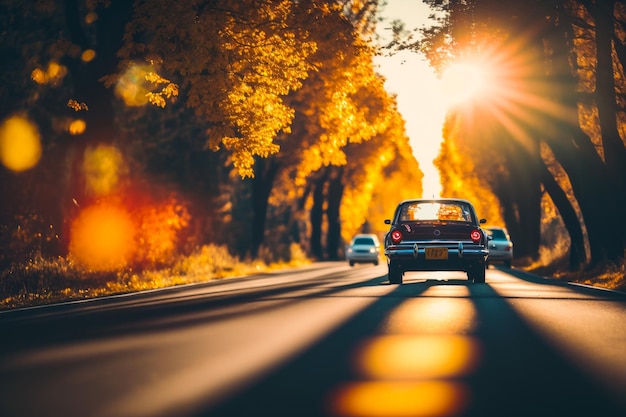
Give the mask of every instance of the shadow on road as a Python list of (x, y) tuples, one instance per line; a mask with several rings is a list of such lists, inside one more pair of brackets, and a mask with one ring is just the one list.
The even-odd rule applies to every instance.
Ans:
[[(356, 267), (347, 274), (345, 268), (312, 277), (302, 275), (292, 282), (279, 277), (256, 287), (255, 278), (244, 281), (251, 286), (244, 291), (231, 291), (217, 286), (209, 292), (187, 288), (130, 297), (127, 301), (97, 301), (91, 306), (65, 306), (43, 309), (40, 314), (7, 315), (0, 319), (0, 332), (4, 337), (0, 352), (19, 352), (22, 347), (40, 347), (80, 340), (100, 340), (109, 335), (140, 335), (167, 329), (185, 329), (221, 321), (225, 318), (252, 315), (318, 298), (371, 297), (373, 302), (338, 328), (292, 359), (250, 383), (247, 387), (215, 405), (207, 400), (194, 417), (238, 417), (257, 416), (288, 417), (392, 417), (423, 416), (510, 417), (575, 416), (624, 417), (626, 409), (615, 404), (598, 385), (521, 317), (513, 308), (508, 297), (503, 297), (494, 290), (495, 284), (472, 284), (465, 279), (421, 280), (408, 278), (404, 285), (389, 285), (386, 274), (355, 283), (353, 277), (363, 273)], [(569, 284), (539, 277), (516, 270), (505, 271), (532, 283), (565, 286)], [(575, 286), (577, 291), (599, 296), (598, 290)], [(382, 292), (363, 291), (369, 287), (390, 289)]]
[[(383, 297), (315, 345), (232, 398), (199, 413), (197, 417), (238, 416), (368, 416), (374, 417), (427, 416), (509, 417), (524, 416), (625, 416), (626, 412), (611, 401), (594, 382), (523, 321), (506, 301), (495, 292), (489, 283), (476, 285), (463, 280), (435, 281), (406, 282)], [(390, 285), (382, 277), (360, 285)]]

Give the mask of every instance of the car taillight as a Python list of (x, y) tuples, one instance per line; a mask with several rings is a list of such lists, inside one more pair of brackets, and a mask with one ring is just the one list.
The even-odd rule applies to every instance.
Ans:
[(392, 241), (397, 244), (398, 243), (402, 240), (402, 232), (399, 230), (394, 230), (393, 232), (392, 230), (391, 237)]
[(475, 229), (471, 231), (470, 236), (471, 240), (475, 243), (479, 243), (481, 241), (482, 235), (480, 231), (481, 230)]

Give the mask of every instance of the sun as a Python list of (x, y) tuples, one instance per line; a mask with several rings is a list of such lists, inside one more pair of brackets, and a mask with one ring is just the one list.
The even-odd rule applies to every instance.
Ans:
[(455, 63), (446, 68), (441, 77), (442, 95), (449, 105), (454, 105), (474, 99), (486, 93), (488, 89), (487, 74), (486, 69), (476, 64), (466, 63)]

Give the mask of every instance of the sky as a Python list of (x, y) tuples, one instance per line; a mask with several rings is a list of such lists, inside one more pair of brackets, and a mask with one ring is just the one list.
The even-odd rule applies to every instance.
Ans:
[[(390, 57), (376, 57), (375, 62), (378, 72), (386, 78), (385, 86), (388, 92), (397, 95), (398, 108), (405, 121), (407, 133), (415, 156), (424, 174), (423, 186), (424, 188), (423, 197), (436, 197), (440, 195), (441, 188), (438, 170), (433, 166), (433, 161), (439, 152), (445, 113), (447, 107), (445, 94), (442, 94), (442, 84), (424, 57), (414, 52), (403, 52)], [(398, 19), (404, 21), (406, 29), (421, 28), (428, 24), (428, 17), (433, 11), (420, 0), (388, 0), (388, 4), (378, 13), (387, 21)], [(390, 36), (389, 25), (383, 22), (377, 26), (377, 32), (382, 36)]]

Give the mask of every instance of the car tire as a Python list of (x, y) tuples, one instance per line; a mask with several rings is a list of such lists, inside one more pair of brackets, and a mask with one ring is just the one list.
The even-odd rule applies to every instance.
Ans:
[(472, 280), (475, 283), (485, 283), (486, 277), (486, 265), (484, 264), (477, 264), (475, 267), (471, 272)]
[(508, 268), (511, 268), (512, 264), (511, 260), (508, 260), (504, 262), (504, 266)]
[(353, 261), (349, 261), (349, 264), (352, 268), (355, 264), (355, 262)]
[(379, 261), (374, 261), (374, 265), (377, 266), (379, 265)]
[(398, 266), (392, 262), (390, 262), (388, 268), (388, 276), (390, 284), (401, 284), (403, 283), (403, 279), (402, 272)]

